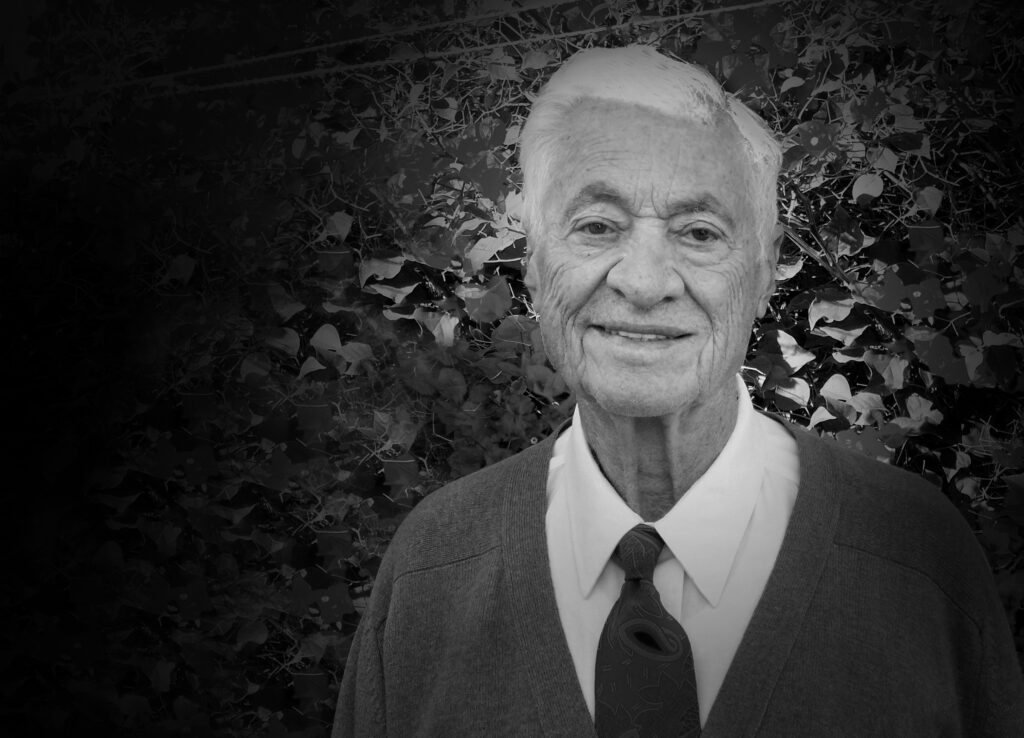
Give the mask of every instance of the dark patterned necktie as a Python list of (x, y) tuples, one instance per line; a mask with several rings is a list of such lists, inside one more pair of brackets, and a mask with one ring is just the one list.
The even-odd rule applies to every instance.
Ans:
[(619, 597), (607, 619), (598, 645), (595, 676), (596, 730), (599, 738), (696, 738), (701, 730), (692, 651), (685, 630), (665, 609), (652, 580), (654, 568), (665, 542), (651, 526), (641, 524), (630, 530), (621, 540), (613, 557), (624, 569), (626, 577)]

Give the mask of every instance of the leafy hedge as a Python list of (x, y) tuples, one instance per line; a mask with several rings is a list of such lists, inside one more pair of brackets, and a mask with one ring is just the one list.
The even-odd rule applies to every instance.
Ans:
[(1022, 437), (1022, 190), (1021, 13), (994, 2), (752, 2), (724, 12), (718, 2), (565, 2), (525, 11), (508, 2), (263, 3), (239, 12), (222, 3), (123, 5), (99, 1), (8, 9), (2, 130), (8, 212), (2, 227), (10, 402), (10, 581), (3, 595), (4, 720), (45, 732), (102, 729), (113, 735), (326, 735), (349, 643), (384, 549), (408, 509), (440, 484), (534, 444), (571, 411), (573, 398), (545, 359), (522, 277), (516, 139), (528, 102), (557, 64), (579, 48), (642, 42), (705, 66), (785, 136), (780, 206), (787, 237), (770, 314), (753, 330), (745, 375), (757, 405), (933, 479), (968, 518), (988, 553), (1020, 648), (1024, 648), (1024, 441)]

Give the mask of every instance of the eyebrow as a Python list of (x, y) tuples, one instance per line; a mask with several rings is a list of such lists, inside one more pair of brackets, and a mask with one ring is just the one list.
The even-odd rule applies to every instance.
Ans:
[[(569, 219), (585, 206), (596, 203), (609, 203), (627, 211), (631, 210), (627, 201), (613, 186), (603, 182), (596, 182), (584, 186), (568, 203), (563, 214), (564, 219)], [(681, 214), (712, 213), (723, 219), (730, 228), (734, 226), (733, 220), (720, 200), (709, 193), (703, 193), (696, 197), (677, 200), (669, 203), (668, 209), (669, 217)]]

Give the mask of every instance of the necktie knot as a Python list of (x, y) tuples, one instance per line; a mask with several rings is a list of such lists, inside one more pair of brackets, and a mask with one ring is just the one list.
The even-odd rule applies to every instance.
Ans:
[(618, 545), (614, 557), (623, 569), (627, 580), (637, 580), (652, 581), (654, 569), (665, 543), (656, 530), (647, 524), (639, 524), (625, 534)]

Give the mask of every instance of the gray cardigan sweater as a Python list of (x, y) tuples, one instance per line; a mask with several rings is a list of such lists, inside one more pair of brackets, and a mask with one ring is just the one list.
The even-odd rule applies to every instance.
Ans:
[[(1024, 737), (1024, 688), (1011, 637), (984, 555), (961, 516), (938, 491), (912, 474), (843, 450), (796, 429), (801, 475), (798, 496), (778, 559), (708, 718), (702, 737), (761, 736), (993, 736)], [(425, 498), (402, 524), (385, 556), (349, 653), (332, 737), (595, 736), (558, 615), (548, 563), (545, 533), (546, 481), (554, 436), (521, 453), (450, 484)]]

